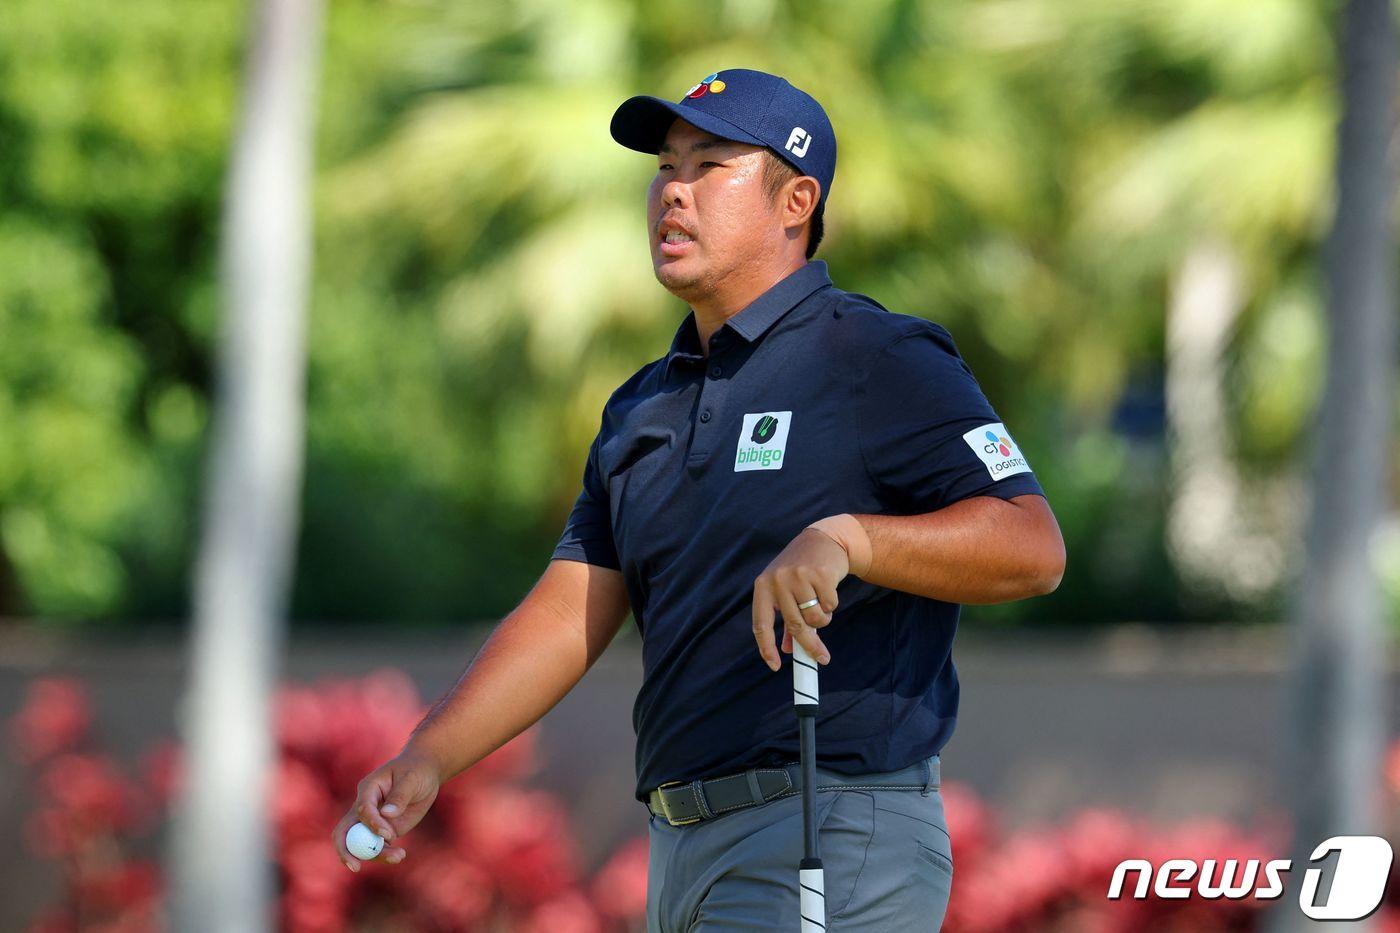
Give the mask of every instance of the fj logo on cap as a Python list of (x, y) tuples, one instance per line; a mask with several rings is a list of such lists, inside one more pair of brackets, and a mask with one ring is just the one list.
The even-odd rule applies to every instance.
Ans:
[(738, 441), (734, 471), (777, 470), (782, 468), (792, 413), (787, 411), (744, 414)]
[(795, 157), (800, 158), (804, 157), (808, 150), (812, 137), (802, 127), (798, 126), (793, 128), (785, 147), (787, 151), (791, 152)]
[(1016, 474), (1030, 472), (1030, 467), (1002, 423), (989, 423), (965, 433), (963, 439), (982, 461), (995, 481)]

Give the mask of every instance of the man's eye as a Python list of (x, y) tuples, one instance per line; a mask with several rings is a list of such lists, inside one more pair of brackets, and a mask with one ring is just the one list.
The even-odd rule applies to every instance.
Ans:
[(668, 170), (672, 169), (672, 165), (668, 163), (663, 163), (659, 166), (658, 170)]
[(719, 167), (720, 163), (713, 161), (706, 161), (701, 163), (701, 168), (708, 167)]

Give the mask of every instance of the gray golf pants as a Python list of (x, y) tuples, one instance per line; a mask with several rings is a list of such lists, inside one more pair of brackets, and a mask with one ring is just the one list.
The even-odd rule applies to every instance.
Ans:
[[(816, 816), (820, 824), (820, 846), (825, 872), (827, 930), (857, 933), (932, 933), (940, 928), (947, 906), (952, 880), (952, 857), (939, 782), (939, 758), (935, 756), (898, 772), (854, 777), (817, 769)], [(716, 933), (732, 931), (779, 933), (799, 930), (798, 866), (802, 855), (802, 797), (795, 794), (695, 824), (674, 827), (659, 817), (651, 816), (647, 906), (647, 933)], [(880, 785), (915, 785), (910, 791)]]

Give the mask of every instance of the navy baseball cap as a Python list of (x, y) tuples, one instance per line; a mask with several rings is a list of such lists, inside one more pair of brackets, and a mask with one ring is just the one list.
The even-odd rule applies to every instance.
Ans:
[(767, 147), (802, 174), (816, 178), (822, 191), (814, 218), (814, 232), (821, 230), (821, 221), (836, 166), (836, 142), (834, 130), (823, 108), (813, 97), (776, 75), (749, 69), (727, 69), (706, 76), (675, 103), (652, 96), (634, 96), (621, 104), (612, 117), (610, 131), (615, 141), (628, 148), (653, 155), (658, 152), (673, 121), (678, 118), (721, 138)]

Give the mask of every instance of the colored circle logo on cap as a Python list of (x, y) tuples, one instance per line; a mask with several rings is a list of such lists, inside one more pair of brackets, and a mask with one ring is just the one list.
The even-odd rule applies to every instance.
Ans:
[(1003, 457), (1009, 457), (1011, 453), (1010, 446), (1010, 440), (1005, 437), (999, 437), (991, 431), (986, 431), (985, 434), (988, 440), (992, 444), (996, 445), (998, 450)]
[(713, 73), (689, 90), (685, 96), (690, 99), (702, 98), (706, 93), (721, 93), (726, 87), (725, 81), (717, 80), (718, 73)]

